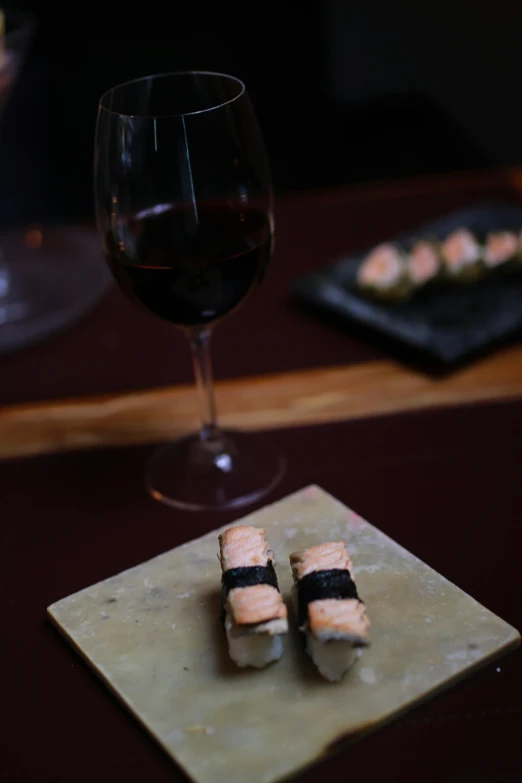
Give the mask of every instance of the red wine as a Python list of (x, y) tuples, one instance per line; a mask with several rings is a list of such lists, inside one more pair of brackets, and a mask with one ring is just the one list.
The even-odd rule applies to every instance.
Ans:
[(107, 232), (105, 248), (111, 269), (124, 293), (160, 317), (178, 325), (189, 326), (213, 323), (234, 310), (261, 280), (270, 256), (272, 238), (269, 214), (253, 209), (239, 209), (220, 204), (186, 205), (166, 204), (147, 209), (127, 219), (113, 218), (111, 230)]

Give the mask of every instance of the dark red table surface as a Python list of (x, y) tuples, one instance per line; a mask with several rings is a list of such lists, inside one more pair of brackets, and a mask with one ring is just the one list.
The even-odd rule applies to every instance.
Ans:
[[(4, 463), (0, 466), (1, 520), (0, 581), (3, 641), (1, 648), (3, 728), (0, 779), (7, 781), (75, 783), (109, 780), (162, 782), (184, 780), (179, 771), (46, 621), (45, 608), (49, 603), (234, 519), (234, 514), (188, 514), (165, 508), (147, 497), (142, 486), (143, 464), (150, 449), (142, 447), (59, 455)], [(380, 418), (272, 433), (273, 440), (288, 456), (290, 470), (272, 500), (315, 481), (516, 627), (522, 628), (521, 525), (522, 492), (521, 467), (522, 401)], [(322, 780), (463, 781), (478, 783), (520, 780), (522, 721), (522, 676), (520, 651), (516, 651), (346, 750), (299, 778), (305, 783)]]
[[(1, 734), (0, 780), (25, 782), (184, 781), (180, 772), (45, 620), (45, 607), (54, 601), (238, 517), (234, 515), (187, 514), (168, 509), (147, 498), (142, 480), (148, 446), (57, 455), (0, 463), (0, 580), (2, 703), (5, 728)], [(273, 441), (288, 455), (289, 472), (271, 501), (312, 482), (324, 487), (517, 628), (522, 628), (522, 481), (522, 400), (272, 432)], [(294, 308), (288, 297), (288, 284), (297, 274), (327, 262), (337, 254), (391, 236), (445, 211), (487, 197), (516, 198), (506, 182), (494, 177), (478, 184), (360, 198), (348, 193), (307, 195), (281, 201), (278, 210), (278, 246), (271, 275), (258, 294), (216, 333), (214, 356), (217, 377), (363, 361), (385, 355), (377, 344), (351, 332), (342, 332)], [(322, 779), (492, 783), (521, 780), (522, 694), (521, 652), (517, 651), (301, 776), (303, 783)], [(114, 291), (95, 310), (70, 329), (37, 347), (0, 359), (0, 396), (5, 403), (140, 388), (190, 379), (188, 352), (178, 332), (137, 311)]]
[[(467, 174), (460, 185), (458, 179), (436, 180), (434, 186), (405, 184), (386, 189), (364, 190), (354, 188), (344, 191), (311, 193), (278, 199), (276, 213), (276, 252), (267, 278), (257, 293), (236, 313), (215, 330), (213, 349), (214, 372), (217, 378), (239, 377), (254, 374), (351, 363), (380, 358), (386, 355), (380, 342), (361, 334), (354, 328), (338, 329), (297, 307), (289, 294), (290, 282), (300, 275), (330, 262), (338, 256), (395, 236), (447, 211), (486, 199), (520, 200), (520, 196), (502, 173), (493, 173), (474, 178)], [(97, 307), (73, 326), (43, 343), (0, 359), (0, 404), (85, 394), (132, 390), (192, 380), (192, 372), (186, 338), (176, 329), (134, 306), (115, 287)]]

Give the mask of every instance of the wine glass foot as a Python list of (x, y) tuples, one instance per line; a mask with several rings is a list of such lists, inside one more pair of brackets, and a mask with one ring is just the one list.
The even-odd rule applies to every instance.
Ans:
[(173, 507), (186, 510), (211, 510), (216, 511), (242, 507), (258, 501), (276, 487), (286, 471), (286, 460), (275, 451), (268, 440), (262, 434), (224, 431), (220, 443), (212, 445), (202, 442), (198, 435), (191, 435), (160, 447), (154, 452), (148, 466), (146, 482), (150, 494), (156, 499)]

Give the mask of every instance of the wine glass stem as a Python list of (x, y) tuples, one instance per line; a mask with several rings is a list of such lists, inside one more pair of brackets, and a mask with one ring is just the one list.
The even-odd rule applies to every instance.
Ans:
[(192, 353), (195, 378), (199, 400), (201, 425), (200, 430), (200, 439), (205, 444), (215, 446), (221, 444), (221, 434), (218, 427), (211, 366), (210, 351), (210, 343), (211, 329), (195, 328), (189, 331), (189, 337)]

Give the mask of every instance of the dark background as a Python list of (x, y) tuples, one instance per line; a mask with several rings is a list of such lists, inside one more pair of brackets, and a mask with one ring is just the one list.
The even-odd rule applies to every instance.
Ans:
[(0, 138), (0, 195), (3, 221), (69, 218), (92, 214), (91, 164), (97, 101), (103, 91), (121, 81), (159, 71), (182, 69), (207, 69), (233, 73), (245, 81), (255, 105), (270, 154), (276, 188), (280, 191), (520, 162), (522, 143), (522, 61), (520, 50), (522, 2), (494, 2), (386, 0), (365, 3), (336, 0), (320, 3), (199, 3), (148, 2), (135, 5), (117, 2), (73, 4), (32, 0), (4, 4), (33, 11), (39, 24), (22, 75), (9, 103)]

